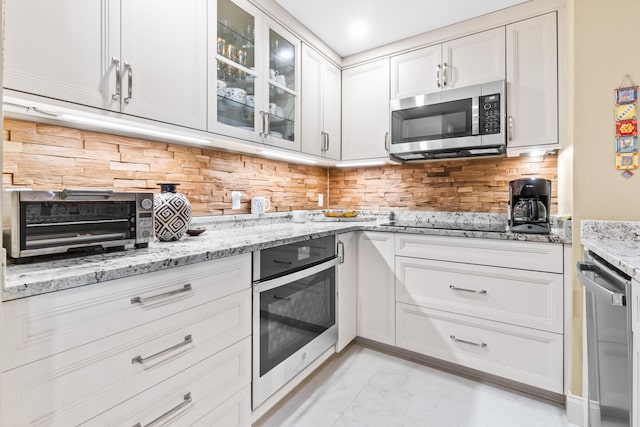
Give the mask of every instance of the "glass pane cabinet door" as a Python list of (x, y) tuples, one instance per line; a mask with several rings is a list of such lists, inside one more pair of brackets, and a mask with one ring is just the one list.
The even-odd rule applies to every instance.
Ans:
[(216, 53), (215, 57), (217, 79), (216, 90), (216, 112), (217, 122), (240, 129), (256, 132), (256, 48), (256, 17), (229, 0), (217, 0), (217, 28)]
[[(299, 60), (299, 47), (296, 43), (292, 42), (290, 37), (286, 38), (270, 27), (268, 37), (269, 55), (268, 59), (269, 63), (268, 79), (269, 85), (269, 106), (268, 104), (270, 142), (275, 145), (279, 145), (288, 148), (296, 148), (293, 143), (298, 140), (296, 123), (299, 119), (298, 108), (297, 90), (299, 83), (297, 64)], [(285, 140), (278, 144), (277, 139)]]

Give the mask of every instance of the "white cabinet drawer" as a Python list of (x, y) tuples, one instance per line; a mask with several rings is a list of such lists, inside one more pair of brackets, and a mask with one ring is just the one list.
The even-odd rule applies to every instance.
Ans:
[(457, 364), (557, 393), (563, 393), (563, 339), (562, 335), (484, 320), (398, 303), (396, 308), (397, 318), (397, 333), (396, 342), (398, 347)]
[(152, 421), (162, 417), (160, 421), (178, 426), (191, 426), (195, 425), (223, 427), (250, 426), (251, 411), (250, 402), (251, 358), (251, 342), (249, 337), (242, 341), (199, 363), (81, 425), (92, 427), (134, 426), (137, 422), (144, 427)]
[[(251, 283), (251, 254), (235, 256), (106, 282), (22, 299), (3, 303), (2, 322), (3, 349), (2, 354), (2, 370), (8, 370), (137, 326), (250, 287)], [(134, 303), (131, 298), (141, 297), (142, 302)], [(191, 285), (191, 290), (185, 290), (184, 285)], [(173, 291), (183, 291), (170, 295), (166, 294)]]
[[(1, 425), (14, 426), (31, 425), (64, 426), (77, 425), (155, 385), (250, 335), (251, 331), (251, 290), (247, 289), (242, 291), (128, 330), (3, 373), (2, 382)], [(136, 361), (139, 356), (145, 359)]]
[(559, 333), (563, 333), (563, 278), (561, 274), (483, 266), (403, 257), (396, 257), (396, 298), (399, 302), (447, 311)]
[(563, 273), (563, 245), (550, 243), (511, 241), (487, 239), (441, 236), (416, 235), (396, 233), (396, 255), (446, 261), (503, 267), (559, 273)]

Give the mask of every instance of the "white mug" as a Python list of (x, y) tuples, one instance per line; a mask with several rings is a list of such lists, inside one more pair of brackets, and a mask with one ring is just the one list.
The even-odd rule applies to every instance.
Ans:
[(269, 113), (272, 114), (276, 114), (277, 104), (273, 103), (270, 103), (269, 106)]
[(263, 214), (271, 208), (271, 204), (270, 200), (260, 196), (255, 196), (257, 197), (252, 197), (251, 202), (251, 214)]
[(279, 72), (278, 71), (274, 69), (270, 69), (269, 72), (269, 78), (272, 80), (276, 80), (279, 74)]

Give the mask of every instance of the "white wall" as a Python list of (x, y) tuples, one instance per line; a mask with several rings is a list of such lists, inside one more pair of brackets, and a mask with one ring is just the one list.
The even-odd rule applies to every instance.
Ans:
[[(580, 219), (593, 219), (640, 221), (640, 170), (635, 171), (635, 176), (626, 180), (615, 167), (615, 145), (614, 92), (628, 72), (640, 84), (640, 55), (639, 50), (640, 20), (640, 0), (603, 1), (599, 0), (567, 0), (567, 15), (572, 14), (573, 30), (568, 27), (573, 43), (567, 54), (570, 64), (567, 82), (571, 87), (567, 94), (572, 97), (569, 101), (573, 106), (569, 120), (572, 124), (573, 164), (574, 261), (582, 258), (582, 248), (580, 244)], [(574, 394), (581, 395), (582, 345), (581, 338), (582, 322), (582, 288), (575, 278), (574, 283), (573, 373), (571, 389)]]

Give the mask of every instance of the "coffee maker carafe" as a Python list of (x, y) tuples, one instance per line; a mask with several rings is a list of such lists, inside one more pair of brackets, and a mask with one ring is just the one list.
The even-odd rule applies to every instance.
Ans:
[(551, 231), (550, 221), (551, 180), (532, 177), (514, 180), (509, 183), (509, 210), (508, 217), (510, 230), (514, 232), (546, 234)]

